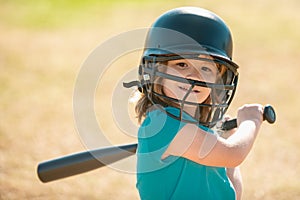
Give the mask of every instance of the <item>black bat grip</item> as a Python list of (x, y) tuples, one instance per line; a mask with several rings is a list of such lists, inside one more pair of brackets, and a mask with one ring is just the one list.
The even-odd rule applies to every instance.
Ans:
[[(267, 105), (264, 107), (263, 116), (263, 120), (265, 120), (271, 124), (273, 124), (276, 120), (276, 114), (274, 109), (271, 105)], [(237, 119), (233, 119), (231, 120), (223, 122), (225, 123), (223, 124), (221, 129), (225, 131), (230, 130), (237, 127)]]

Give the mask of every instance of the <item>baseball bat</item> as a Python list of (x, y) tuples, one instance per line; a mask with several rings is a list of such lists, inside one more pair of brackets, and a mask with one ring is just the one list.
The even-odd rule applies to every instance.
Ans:
[[(90, 171), (107, 165), (123, 159), (133, 155), (136, 153), (137, 145), (136, 143), (134, 144), (129, 144), (117, 146), (107, 147), (97, 149), (73, 154), (50, 160), (38, 164), (37, 170), (38, 178), (44, 183), (68, 177)], [(266, 105), (264, 108), (263, 119), (270, 123), (274, 123), (276, 119), (275, 111), (272, 106)], [(233, 119), (223, 123), (222, 130), (229, 130), (237, 127), (237, 119)]]
[(114, 146), (101, 148), (93, 150), (76, 153), (47, 161), (40, 163), (37, 168), (37, 173), (40, 180), (44, 183), (68, 177), (86, 172), (102, 167), (120, 160), (135, 154), (137, 148), (137, 144), (125, 144), (127, 145)]

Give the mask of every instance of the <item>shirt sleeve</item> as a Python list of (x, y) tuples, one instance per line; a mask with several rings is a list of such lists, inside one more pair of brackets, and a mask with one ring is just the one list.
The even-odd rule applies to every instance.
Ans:
[(149, 172), (154, 171), (162, 168), (167, 166), (175, 160), (178, 158), (171, 156), (166, 159), (161, 160), (161, 155), (165, 152), (173, 138), (174, 138), (176, 134), (182, 127), (178, 121), (169, 117), (165, 112), (158, 110), (149, 112), (143, 123), (139, 129), (138, 138), (138, 149), (137, 153), (138, 159), (138, 173)]

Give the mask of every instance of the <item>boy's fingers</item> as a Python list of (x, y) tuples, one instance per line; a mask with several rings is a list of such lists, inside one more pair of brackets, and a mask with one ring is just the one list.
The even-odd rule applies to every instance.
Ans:
[(224, 115), (222, 122), (223, 121), (224, 122), (229, 120), (233, 118), (229, 115)]

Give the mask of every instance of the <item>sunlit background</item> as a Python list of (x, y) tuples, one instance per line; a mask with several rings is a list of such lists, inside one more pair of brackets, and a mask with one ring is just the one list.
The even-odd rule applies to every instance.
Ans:
[[(277, 121), (275, 125), (264, 124), (252, 151), (242, 166), (244, 185), (243, 199), (267, 200), (276, 199), (300, 199), (300, 122), (300, 98), (299, 93), (300, 67), (299, 63), (300, 41), (300, 16), (298, 12), (300, 0), (254, 0), (250, 1), (236, 0), (221, 1), (203, 0), (176, 1), (166, 0), (101, 0), (69, 1), (51, 0), (0, 0), (0, 199), (139, 199), (135, 184), (135, 175), (118, 172), (106, 167), (84, 174), (44, 184), (39, 181), (36, 174), (36, 167), (39, 162), (86, 149), (76, 130), (72, 108), (74, 84), (82, 63), (97, 46), (114, 35), (134, 29), (148, 27), (161, 14), (170, 9), (181, 6), (197, 6), (212, 10), (225, 20), (233, 33), (234, 41), (234, 59), (240, 66), (240, 79), (237, 93), (229, 112), (234, 117), (238, 107), (246, 103), (272, 104), (277, 112)], [(115, 83), (109, 76), (122, 76), (117, 66), (98, 87), (97, 93), (108, 102)], [(107, 115), (104, 122), (106, 130), (118, 131), (111, 117), (111, 108), (106, 105), (94, 105), (100, 119)], [(118, 66), (123, 70), (139, 63), (134, 55), (130, 60), (118, 62)], [(122, 136), (114, 138), (114, 144), (126, 143), (130, 141)], [(130, 142), (136, 140), (131, 138)]]

